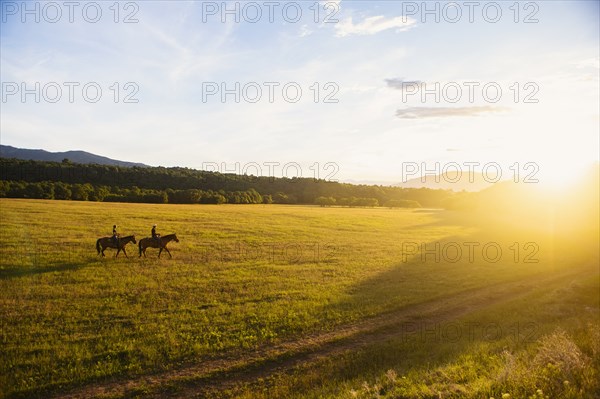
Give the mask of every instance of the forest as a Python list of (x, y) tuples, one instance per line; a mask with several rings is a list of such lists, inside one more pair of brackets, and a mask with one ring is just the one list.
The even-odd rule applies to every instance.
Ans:
[(16, 198), (117, 202), (199, 204), (271, 204), (307, 204), (368, 207), (379, 206), (416, 208), (421, 207), (443, 207), (461, 194), (446, 190), (422, 188), (417, 189), (375, 185), (356, 185), (311, 178), (286, 178), (231, 174), (177, 167), (128, 167), (73, 163), (66, 159), (61, 162), (48, 162), (0, 158), (0, 197)]

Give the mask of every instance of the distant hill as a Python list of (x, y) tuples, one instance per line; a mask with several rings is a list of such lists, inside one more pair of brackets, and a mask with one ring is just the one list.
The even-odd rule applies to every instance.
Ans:
[(138, 163), (116, 160), (83, 151), (51, 152), (39, 149), (25, 149), (4, 145), (0, 145), (0, 157), (5, 158), (12, 158), (26, 160), (42, 161), (61, 162), (66, 158), (75, 163), (107, 165), (127, 167), (131, 167), (135, 166), (142, 167), (147, 167), (148, 165)]
[(442, 207), (445, 200), (455, 195), (450, 190), (408, 189), (386, 186), (353, 185), (308, 177), (291, 179), (283, 177), (240, 175), (198, 170), (181, 167), (124, 167), (113, 165), (83, 164), (72, 162), (35, 161), (0, 157), (0, 197), (104, 201), (117, 202), (231, 204), (277, 203), (282, 204), (315, 204), (325, 198), (328, 203), (335, 201), (338, 206), (374, 206), (378, 204), (392, 207), (401, 206), (413, 207), (418, 204), (423, 207), (436, 208)]
[(494, 185), (482, 174), (474, 171), (471, 176), (466, 169), (458, 179), (456, 173), (451, 173), (439, 175), (428, 175), (423, 178), (419, 177), (405, 181), (407, 182), (395, 184), (396, 187), (409, 188), (421, 188), (423, 187), (433, 189), (447, 189), (455, 191), (479, 191), (485, 189)]

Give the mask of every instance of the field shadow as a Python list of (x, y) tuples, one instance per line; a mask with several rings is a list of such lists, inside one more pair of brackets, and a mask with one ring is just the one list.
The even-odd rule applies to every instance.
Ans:
[[(495, 231), (491, 228), (482, 227), (475, 219), (466, 224), (468, 234), (452, 235), (430, 241), (407, 240), (400, 243), (396, 262), (390, 264), (386, 270), (356, 283), (347, 288), (342, 301), (330, 303), (323, 311), (345, 312), (351, 309), (365, 309), (365, 315), (387, 311), (395, 311), (429, 299), (434, 300), (457, 293), (498, 283), (514, 281), (524, 277), (556, 270), (556, 266), (549, 247), (548, 236), (536, 234), (530, 235), (515, 232), (512, 236), (510, 231)], [(422, 227), (439, 226), (447, 226), (460, 223), (457, 214), (446, 215), (442, 213), (435, 216), (437, 220), (421, 225)]]
[(60, 263), (43, 266), (31, 266), (9, 267), (4, 267), (0, 268), (0, 280), (4, 280), (35, 275), (39, 274), (68, 271), (74, 271), (82, 269), (89, 266), (80, 262), (70, 262), (66, 263)]
[[(320, 372), (316, 374), (300, 365), (294, 372), (305, 376), (291, 379), (290, 392), (304, 389), (309, 385), (319, 386), (325, 384), (337, 386), (356, 379), (370, 381), (379, 378), (389, 370), (394, 370), (398, 375), (431, 370), (444, 365), (464, 355), (471, 355), (474, 349), (489, 343), (513, 338), (515, 320), (519, 320), (519, 314), (513, 320), (499, 319), (487, 324), (480, 325), (470, 322), (469, 318), (512, 304), (521, 295), (529, 295), (535, 289), (520, 284), (524, 275), (501, 273), (487, 280), (483, 278), (486, 274), (484, 269), (466, 271), (471, 274), (455, 281), (450, 281), (440, 274), (452, 274), (452, 268), (461, 264), (423, 263), (419, 253), (386, 271), (354, 285), (347, 289), (345, 299), (327, 306), (319, 313), (337, 313), (359, 308), (365, 309), (367, 314), (360, 323), (370, 324), (369, 311), (378, 316), (373, 318), (373, 329), (331, 344), (341, 349), (331, 351), (333, 355), (311, 367)], [(474, 234), (466, 237), (450, 237), (426, 243), (429, 247), (440, 246), (460, 240), (474, 240), (478, 237)], [(523, 324), (522, 334), (533, 340), (538, 338), (536, 327), (529, 324)], [(508, 287), (491, 292), (488, 299), (487, 287)], [(530, 276), (543, 273), (539, 270), (531, 270)], [(388, 324), (377, 325), (384, 318)], [(444, 268), (446, 273), (439, 273), (438, 268)], [(457, 381), (448, 381), (449, 386)]]
[[(559, 265), (553, 254), (556, 249), (550, 245), (557, 239), (551, 234), (537, 230), (515, 230), (482, 220), (473, 215), (465, 219), (463, 211), (433, 213), (433, 219), (417, 227), (432, 227), (458, 225), (467, 227), (465, 235), (450, 235), (437, 240), (410, 243), (405, 252), (398, 254), (399, 261), (390, 263), (387, 270), (371, 276), (348, 287), (338, 301), (326, 305), (319, 313), (327, 314), (352, 313), (359, 308), (364, 322), (388, 318), (394, 321), (386, 327), (395, 330), (388, 333), (372, 332), (356, 339), (369, 341), (349, 353), (339, 365), (329, 368), (329, 375), (315, 379), (345, 381), (355, 378), (368, 378), (380, 376), (390, 368), (406, 372), (410, 370), (427, 369), (469, 352), (474, 345), (490, 341), (482, 334), (477, 339), (453, 341), (441, 337), (443, 326), (473, 315), (486, 313), (490, 309), (512, 303), (521, 295), (527, 295), (539, 288), (536, 282), (544, 277), (561, 275), (569, 269)], [(430, 342), (420, 342), (423, 332)], [(515, 320), (523, 315), (519, 312), (515, 312)], [(496, 255), (496, 248), (501, 248), (501, 256)], [(511, 322), (498, 319), (499, 324)]]
[(473, 236), (449, 236), (442, 239), (428, 242), (408, 241), (402, 243), (400, 251), (397, 255), (398, 261), (390, 265), (387, 270), (356, 283), (345, 290), (344, 300), (331, 303), (323, 310), (327, 312), (351, 312), (355, 309), (361, 309), (365, 315), (379, 314), (383, 308), (388, 312), (393, 312), (426, 300), (433, 300), (449, 294), (471, 288), (464, 273), (464, 268), (469, 268), (468, 272), (473, 273), (474, 265), (466, 259), (460, 259), (462, 255), (458, 252), (464, 249), (461, 243), (474, 241)]
[(96, 256), (77, 254), (77, 257), (73, 254), (57, 259), (47, 259), (46, 255), (42, 256), (36, 252), (24, 254), (19, 254), (16, 260), (0, 262), (0, 280), (5, 280), (36, 275), (56, 272), (73, 271), (81, 270), (105, 259), (111, 258), (101, 258)]

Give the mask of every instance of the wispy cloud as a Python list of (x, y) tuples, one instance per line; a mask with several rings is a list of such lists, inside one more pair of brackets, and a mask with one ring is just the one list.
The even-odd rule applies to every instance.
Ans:
[(391, 79), (385, 79), (385, 81), (388, 87), (401, 90), (405, 89), (408, 86), (420, 86), (425, 85), (425, 81), (416, 80), (408, 81), (410, 80), (405, 80), (402, 78), (393, 78)]
[(410, 107), (402, 109), (398, 109), (396, 112), (396, 117), (403, 119), (415, 119), (434, 118), (457, 117), (465, 117), (478, 116), (484, 114), (503, 112), (507, 110), (505, 107), (485, 106), (472, 106), (470, 107)]
[(305, 37), (311, 35), (313, 32), (313, 30), (309, 29), (308, 25), (305, 24), (301, 26), (300, 31), (298, 35), (300, 37)]
[[(378, 180), (399, 170), (398, 159), (422, 160), (455, 156), (514, 160), (513, 149), (524, 157), (572, 148), (597, 158), (598, 94), (598, 38), (588, 20), (579, 16), (581, 8), (590, 2), (544, 2), (544, 24), (511, 24), (511, 15), (503, 15), (503, 23), (492, 26), (476, 14), (477, 23), (471, 24), (464, 13), (460, 24), (421, 22), (417, 14), (403, 17), (401, 3), (390, 1), (313, 0), (319, 3), (302, 3), (303, 18), (296, 23), (287, 23), (282, 5), (273, 7), (275, 21), (270, 21), (269, 8), (261, 2), (262, 18), (256, 23), (235, 19), (231, 13), (222, 18), (225, 8), (234, 9), (232, 2), (216, 2), (219, 12), (205, 21), (201, 1), (139, 2), (138, 24), (114, 23), (112, 2), (99, 2), (104, 12), (98, 25), (81, 19), (80, 7), (72, 24), (65, 6), (60, 23), (35, 22), (30, 14), (25, 24), (17, 14), (0, 27), (0, 81), (26, 84), (29, 90), (41, 83), (40, 103), (30, 94), (17, 93), (0, 105), (1, 142), (19, 147), (40, 148), (57, 151), (76, 148), (105, 155), (152, 164), (198, 167), (205, 161), (234, 161), (269, 160), (307, 162), (337, 162), (345, 178)], [(98, 82), (104, 92), (101, 101), (91, 104), (83, 98), (82, 87), (88, 82)], [(64, 89), (59, 103), (45, 102), (43, 87), (53, 81)], [(487, 102), (483, 86), (488, 82), (499, 82), (503, 91), (498, 103)], [(301, 102), (289, 103), (282, 88), (293, 81), (302, 87)], [(245, 101), (244, 86), (256, 81), (263, 90), (259, 103)], [(457, 103), (445, 97), (444, 82), (461, 84), (462, 96)], [(139, 103), (125, 103), (125, 82), (135, 82)], [(205, 102), (203, 83), (216, 83), (220, 91)], [(72, 103), (64, 82), (78, 82)], [(479, 81), (470, 101), (470, 88), (462, 82)], [(121, 139), (120, 147), (105, 139), (106, 134)], [(238, 82), (241, 89), (223, 99), (224, 88), (230, 93)], [(266, 82), (274, 82), (273, 103)], [(433, 91), (439, 91), (440, 102), (434, 101)], [(539, 99), (539, 103), (525, 103), (526, 98)], [(329, 95), (340, 103), (325, 103)], [(121, 6), (120, 20), (129, 13)], [(486, 149), (490, 142), (499, 147)]]
[(386, 18), (381, 15), (377, 16), (369, 17), (358, 23), (354, 23), (352, 17), (349, 17), (339, 22), (335, 28), (337, 37), (343, 37), (353, 35), (373, 35), (386, 30), (392, 29), (396, 29), (397, 32), (401, 31), (405, 31), (416, 26), (416, 22), (413, 18), (401, 16), (392, 18)]

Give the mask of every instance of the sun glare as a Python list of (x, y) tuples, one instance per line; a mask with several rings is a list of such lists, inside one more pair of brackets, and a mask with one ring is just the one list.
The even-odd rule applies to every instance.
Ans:
[(583, 159), (571, 159), (560, 162), (552, 161), (539, 163), (539, 185), (543, 188), (555, 191), (560, 191), (567, 190), (573, 186), (579, 184), (582, 180), (592, 169), (598, 165), (598, 161), (587, 160)]

